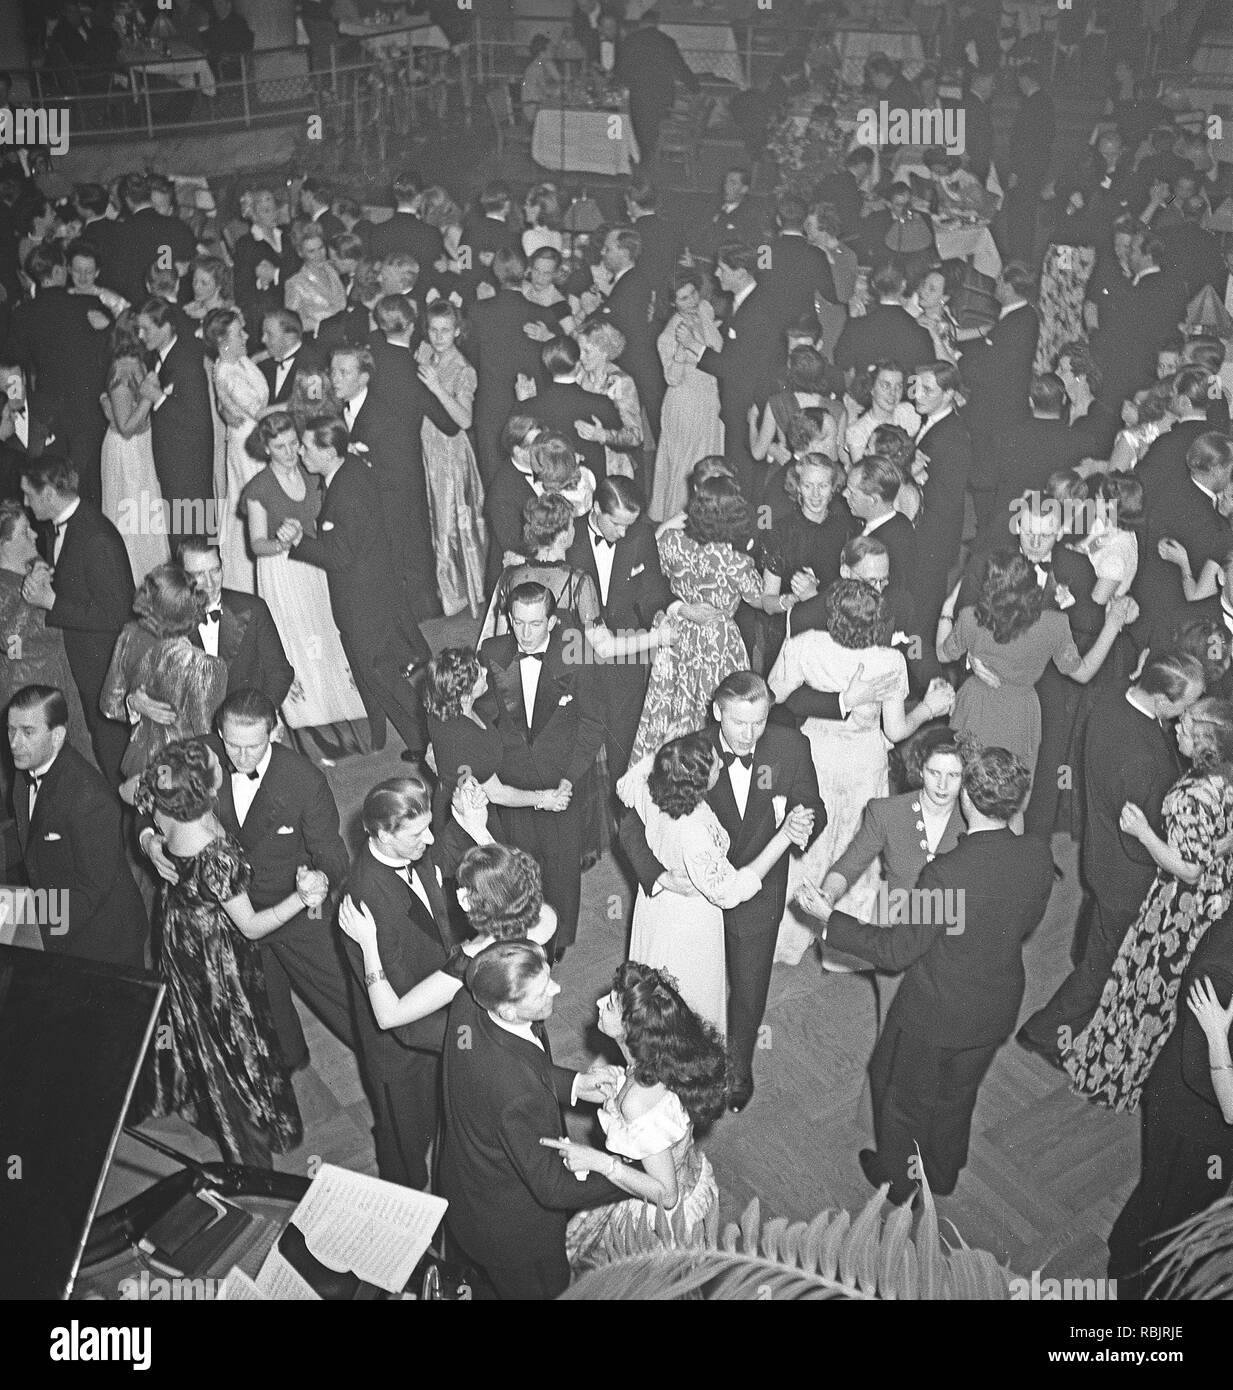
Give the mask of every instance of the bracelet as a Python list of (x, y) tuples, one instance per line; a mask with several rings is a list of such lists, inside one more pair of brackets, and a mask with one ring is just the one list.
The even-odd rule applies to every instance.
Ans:
[(610, 1157), (610, 1165), (606, 1175), (610, 1180), (620, 1164), (620, 1160), (614, 1155)]
[(1223, 1064), (1209, 1064), (1209, 1070), (1214, 1071), (1233, 1070), (1233, 1062)]
[(370, 987), (379, 981), (387, 979), (384, 970), (377, 970), (366, 973), (364, 978), (366, 986)]

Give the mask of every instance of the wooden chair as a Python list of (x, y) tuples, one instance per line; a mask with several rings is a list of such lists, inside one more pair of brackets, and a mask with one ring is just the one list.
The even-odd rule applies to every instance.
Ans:
[(508, 83), (501, 82), (485, 90), (484, 99), (492, 121), (496, 137), (498, 159), (503, 158), (507, 139), (512, 146), (520, 148), (524, 153), (529, 152), (531, 133), (516, 117)]

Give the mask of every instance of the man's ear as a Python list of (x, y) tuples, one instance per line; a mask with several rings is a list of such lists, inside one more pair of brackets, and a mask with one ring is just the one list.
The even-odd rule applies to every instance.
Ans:
[(559, 615), (554, 612), (548, 621), (548, 629), (550, 632), (557, 627), (559, 620)]

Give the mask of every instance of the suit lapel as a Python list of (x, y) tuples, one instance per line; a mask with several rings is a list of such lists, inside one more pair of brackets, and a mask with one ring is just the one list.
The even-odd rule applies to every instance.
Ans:
[[(728, 832), (731, 841), (734, 845), (742, 828), (742, 818), (737, 807), (728, 772), (725, 767), (708, 796), (708, 801), (724, 829)], [(713, 745), (719, 750), (718, 731), (711, 729), (711, 738)]]
[(248, 623), (248, 616), (239, 614), (229, 605), (225, 595), (221, 606), (220, 625), (219, 656), (229, 665), (235, 660), (244, 637)]
[(545, 651), (534, 705), (530, 741), (534, 742), (550, 719), (565, 692), (560, 676), (560, 643), (554, 635)]
[(520, 672), (520, 662), (516, 655), (508, 667), (503, 668), (495, 667), (495, 679), (502, 702), (508, 715), (526, 738), (530, 741), (530, 731), (527, 725)]

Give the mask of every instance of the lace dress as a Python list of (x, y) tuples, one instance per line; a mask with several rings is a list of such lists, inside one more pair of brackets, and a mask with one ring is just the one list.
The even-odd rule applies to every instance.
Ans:
[(154, 1116), (179, 1113), (196, 1126), (219, 1136), (225, 1151), (239, 1152), (238, 1120), (262, 1132), (274, 1152), (283, 1153), (299, 1144), (303, 1128), (297, 1101), (281, 1057), (270, 1016), (259, 948), (233, 925), (221, 905), (247, 891), (253, 872), (237, 842), (225, 835), (191, 858), (172, 857), (180, 874), (176, 885), (162, 885), (159, 975), (168, 988), (153, 1053)]
[[(487, 554), (487, 529), (483, 516), (484, 492), (474, 451), (467, 429), (448, 437), (427, 417), (420, 427), (430, 523), (435, 550), (437, 586), (446, 618), (467, 611), (476, 618), (483, 609), (485, 591), (484, 578)], [(456, 348), (451, 348), (438, 360), (427, 342), (417, 350), (417, 362), (434, 364), (445, 392), (470, 410), (477, 388), (477, 372)]]
[[(808, 719), (801, 725), (810, 747), (828, 822), (805, 854), (789, 861), (788, 897), (776, 949), (776, 960), (797, 964), (814, 938), (792, 902), (801, 883), (819, 884), (855, 834), (869, 800), (889, 794), (888, 741), (882, 731), (880, 705), (858, 706), (846, 720)], [(823, 692), (842, 692), (861, 665), (866, 679), (875, 680), (888, 673), (896, 678), (898, 697), (906, 698), (909, 688), (904, 656), (892, 647), (845, 648), (824, 631), (810, 630), (786, 641), (767, 680), (778, 703), (804, 684)], [(865, 922), (875, 919), (879, 877), (876, 861), (854, 880), (836, 906)], [(824, 960), (835, 966), (849, 959), (824, 950)]]
[(676, 638), (673, 648), (660, 648), (656, 654), (630, 762), (654, 753), (667, 740), (701, 729), (707, 723), (715, 689), (728, 674), (749, 667), (749, 654), (732, 616), (743, 599), (756, 605), (763, 593), (762, 579), (751, 557), (724, 543), (700, 543), (688, 537), (682, 529), (665, 531), (658, 542), (662, 570), (675, 597), (689, 603), (707, 603), (726, 615), (721, 623), (696, 623), (683, 616), (673, 621)]
[(135, 584), (139, 585), (151, 569), (170, 560), (170, 550), (163, 498), (155, 469), (150, 418), (137, 433), (126, 439), (114, 426), (113, 394), (129, 409), (138, 398), (141, 381), (146, 374), (144, 363), (136, 356), (116, 357), (111, 368), (105, 393), (99, 398), (110, 425), (103, 439), (100, 460), (102, 511), (115, 524), (125, 544)]
[[(636, 1163), (671, 1149), (679, 1190), (677, 1206), (665, 1212), (684, 1241), (688, 1242), (694, 1231), (707, 1220), (718, 1203), (718, 1188), (711, 1162), (693, 1143), (693, 1125), (677, 1094), (666, 1090), (653, 1107), (630, 1121), (621, 1114), (620, 1104), (630, 1085), (623, 1076), (621, 1090), (601, 1107), (597, 1114), (605, 1135), (606, 1150)], [(572, 1269), (577, 1272), (592, 1266), (610, 1238), (623, 1245), (625, 1236), (649, 1222), (653, 1228), (657, 1218), (657, 1207), (636, 1197), (576, 1214), (569, 1222), (566, 1237), (566, 1252)]]
[(226, 425), (226, 492), (221, 503), (219, 522), (220, 545), (225, 587), (253, 594), (256, 590), (256, 568), (248, 549), (244, 522), (238, 511), (239, 500), (245, 487), (262, 469), (262, 463), (248, 455), (245, 445), (259, 415), (269, 403), (269, 386), (260, 370), (247, 356), (233, 362), (217, 361), (213, 376), (217, 410)]
[[(699, 369), (677, 344), (676, 329), (682, 317), (674, 313), (656, 342), (667, 385), (661, 412), (660, 431), (649, 512), (652, 520), (663, 521), (683, 510), (688, 496), (688, 477), (699, 458), (724, 453), (724, 430), (720, 414), (717, 378)], [(710, 304), (703, 303), (695, 329), (701, 332), (705, 345), (718, 352), (724, 344)]]
[(1074, 1090), (1119, 1110), (1137, 1108), (1143, 1084), (1176, 1023), (1180, 982), (1194, 951), (1209, 927), (1226, 915), (1233, 900), (1233, 859), (1226, 855), (1213, 857), (1214, 845), (1233, 829), (1233, 785), (1223, 777), (1188, 773), (1167, 794), (1163, 806), (1167, 843), (1186, 860), (1202, 865), (1199, 879), (1192, 886), (1160, 869), (1116, 957), (1097, 1010), (1063, 1059)]

